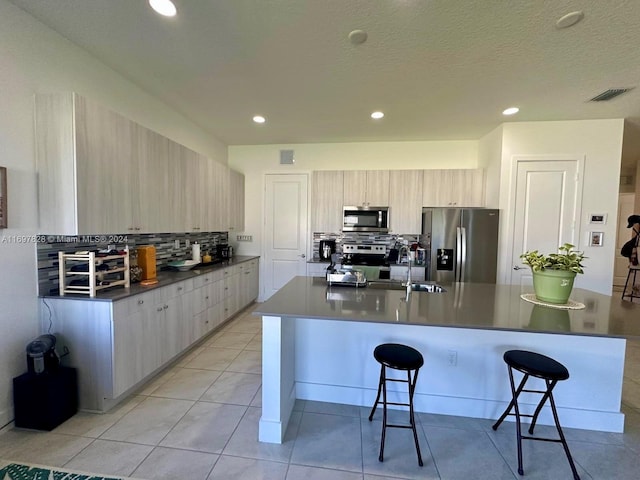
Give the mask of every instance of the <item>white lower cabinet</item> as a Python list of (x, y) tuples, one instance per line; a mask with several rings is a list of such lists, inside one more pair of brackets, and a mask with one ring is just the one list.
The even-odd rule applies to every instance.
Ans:
[(70, 353), (67, 365), (78, 369), (80, 408), (85, 410), (106, 411), (118, 402), (123, 394), (127, 393), (258, 297), (258, 260), (251, 260), (114, 302), (71, 298), (47, 298), (40, 301), (41, 326), (48, 331), (50, 321), (60, 349), (67, 347)]
[(241, 296), (240, 303), (241, 308), (255, 300), (259, 294), (259, 285), (258, 276), (259, 264), (257, 258), (241, 265), (243, 268), (241, 275), (239, 292)]
[(240, 272), (242, 271), (242, 265), (232, 266), (224, 269), (223, 304), (223, 316), (225, 320), (229, 318), (239, 311), (240, 295), (238, 291), (239, 289)]

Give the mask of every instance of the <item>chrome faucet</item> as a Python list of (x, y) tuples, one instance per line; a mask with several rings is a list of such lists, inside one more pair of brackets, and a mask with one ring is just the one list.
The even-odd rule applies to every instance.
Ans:
[(400, 259), (401, 261), (403, 251), (406, 251), (408, 269), (407, 270), (406, 288), (407, 294), (407, 298), (409, 298), (412, 289), (411, 268), (411, 259), (410, 248), (404, 244), (400, 249), (398, 255), (397, 264), (400, 264)]

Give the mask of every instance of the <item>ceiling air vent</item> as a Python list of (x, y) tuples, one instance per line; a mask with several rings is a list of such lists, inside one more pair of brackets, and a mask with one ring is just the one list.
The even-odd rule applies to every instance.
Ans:
[(617, 89), (609, 89), (590, 99), (590, 101), (598, 102), (601, 101), (608, 101), (618, 96), (627, 92), (633, 88), (619, 88)]

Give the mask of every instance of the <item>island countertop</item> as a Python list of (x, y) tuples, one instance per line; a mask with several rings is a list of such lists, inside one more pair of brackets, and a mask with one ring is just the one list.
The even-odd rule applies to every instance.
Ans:
[(508, 285), (465, 283), (443, 285), (447, 292), (440, 293), (412, 292), (408, 302), (404, 291), (340, 286), (328, 286), (324, 278), (313, 277), (295, 277), (268, 300), (255, 308), (254, 315), (372, 322), (482, 329), (632, 338), (640, 336), (640, 305), (587, 290), (574, 288), (570, 299), (584, 304), (586, 308), (575, 310), (565, 310), (533, 304), (520, 298), (520, 294), (533, 292), (532, 287)]

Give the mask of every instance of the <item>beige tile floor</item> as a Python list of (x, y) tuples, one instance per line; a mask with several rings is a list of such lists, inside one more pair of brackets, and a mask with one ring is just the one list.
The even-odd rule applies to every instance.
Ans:
[[(425, 467), (418, 467), (410, 430), (388, 429), (384, 463), (377, 460), (381, 429), (380, 414), (370, 423), (367, 408), (298, 400), (284, 444), (276, 445), (256, 442), (261, 400), (261, 322), (249, 309), (236, 317), (126, 401), (107, 414), (80, 413), (51, 432), (36, 432), (6, 427), (0, 434), (0, 458), (105, 474), (129, 476), (140, 479), (239, 480), (303, 480), (478, 479), (517, 479), (517, 464), (513, 423), (506, 423), (495, 433), (490, 420), (423, 414), (418, 415), (419, 437)], [(629, 341), (623, 398), (623, 410), (626, 414), (626, 433), (618, 434), (569, 429), (564, 429), (582, 479), (640, 479), (640, 341)], [(569, 479), (572, 475), (560, 445), (543, 442), (524, 442), (525, 479)], [(550, 427), (539, 426), (537, 433), (546, 434)]]

